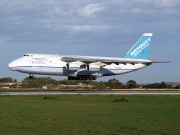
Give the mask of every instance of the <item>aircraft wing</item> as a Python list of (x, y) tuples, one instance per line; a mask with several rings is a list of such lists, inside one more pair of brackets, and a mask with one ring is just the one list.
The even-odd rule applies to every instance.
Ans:
[(86, 64), (95, 63), (101, 63), (107, 65), (114, 63), (117, 64), (128, 64), (126, 63), (135, 64), (140, 63), (149, 64), (153, 62), (149, 60), (140, 59), (136, 59), (122, 58), (118, 58), (102, 57), (93, 57), (89, 56), (91, 57), (85, 56), (65, 56), (61, 58), (62, 61), (67, 62), (78, 62), (76, 61), (82, 62)]

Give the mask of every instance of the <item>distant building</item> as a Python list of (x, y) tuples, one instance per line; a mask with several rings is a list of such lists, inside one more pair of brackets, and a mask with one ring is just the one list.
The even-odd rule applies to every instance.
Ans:
[(42, 86), (42, 90), (47, 90), (47, 86)]

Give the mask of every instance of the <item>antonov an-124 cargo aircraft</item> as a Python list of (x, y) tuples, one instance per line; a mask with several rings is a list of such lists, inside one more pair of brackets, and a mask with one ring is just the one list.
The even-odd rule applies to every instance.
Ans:
[(121, 58), (108, 57), (86, 56), (61, 55), (41, 54), (25, 54), (24, 56), (13, 61), (8, 65), (11, 70), (29, 74), (29, 78), (32, 79), (34, 78), (34, 74), (50, 75), (67, 76), (69, 80), (95, 80), (99, 77), (117, 75), (131, 72), (136, 70), (141, 69), (150, 65), (153, 63), (166, 63), (170, 61), (158, 62), (150, 60), (147, 59), (151, 41), (152, 39), (152, 33), (146, 33), (142, 35), (142, 36), (126, 54)]

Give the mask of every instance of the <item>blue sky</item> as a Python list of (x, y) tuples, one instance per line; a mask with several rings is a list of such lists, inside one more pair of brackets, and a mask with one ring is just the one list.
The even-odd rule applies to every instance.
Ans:
[[(169, 64), (154, 64), (146, 68), (130, 73), (122, 75), (101, 78), (97, 81), (106, 81), (112, 78), (118, 78), (122, 83), (132, 79), (139, 83), (151, 83), (164, 81), (169, 82), (180, 82), (180, 66), (179, 62), (180, 38), (180, 0), (153, 0), (149, 1), (139, 0), (70, 0), (33, 0), (29, 1), (21, 0), (0, 0), (0, 61), (1, 65), (0, 78), (9, 76), (20, 81), (29, 75), (11, 71), (7, 66), (9, 62), (27, 53), (37, 53), (81, 55), (96, 56), (121, 57), (125, 54), (140, 37), (143, 33), (152, 32), (153, 36), (149, 55), (149, 59), (154, 60), (170, 60), (173, 62)], [(65, 77), (57, 77), (49, 76), (56, 79), (65, 79)]]

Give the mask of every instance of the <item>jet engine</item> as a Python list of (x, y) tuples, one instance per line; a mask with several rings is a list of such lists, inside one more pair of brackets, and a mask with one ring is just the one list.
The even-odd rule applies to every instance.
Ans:
[(82, 67), (80, 66), (84, 64), (81, 62), (71, 62), (66, 64), (66, 69), (71, 70), (78, 70)]
[(87, 65), (87, 70), (90, 71), (99, 71), (101, 68), (99, 65), (95, 64), (92, 63), (92, 64)]

